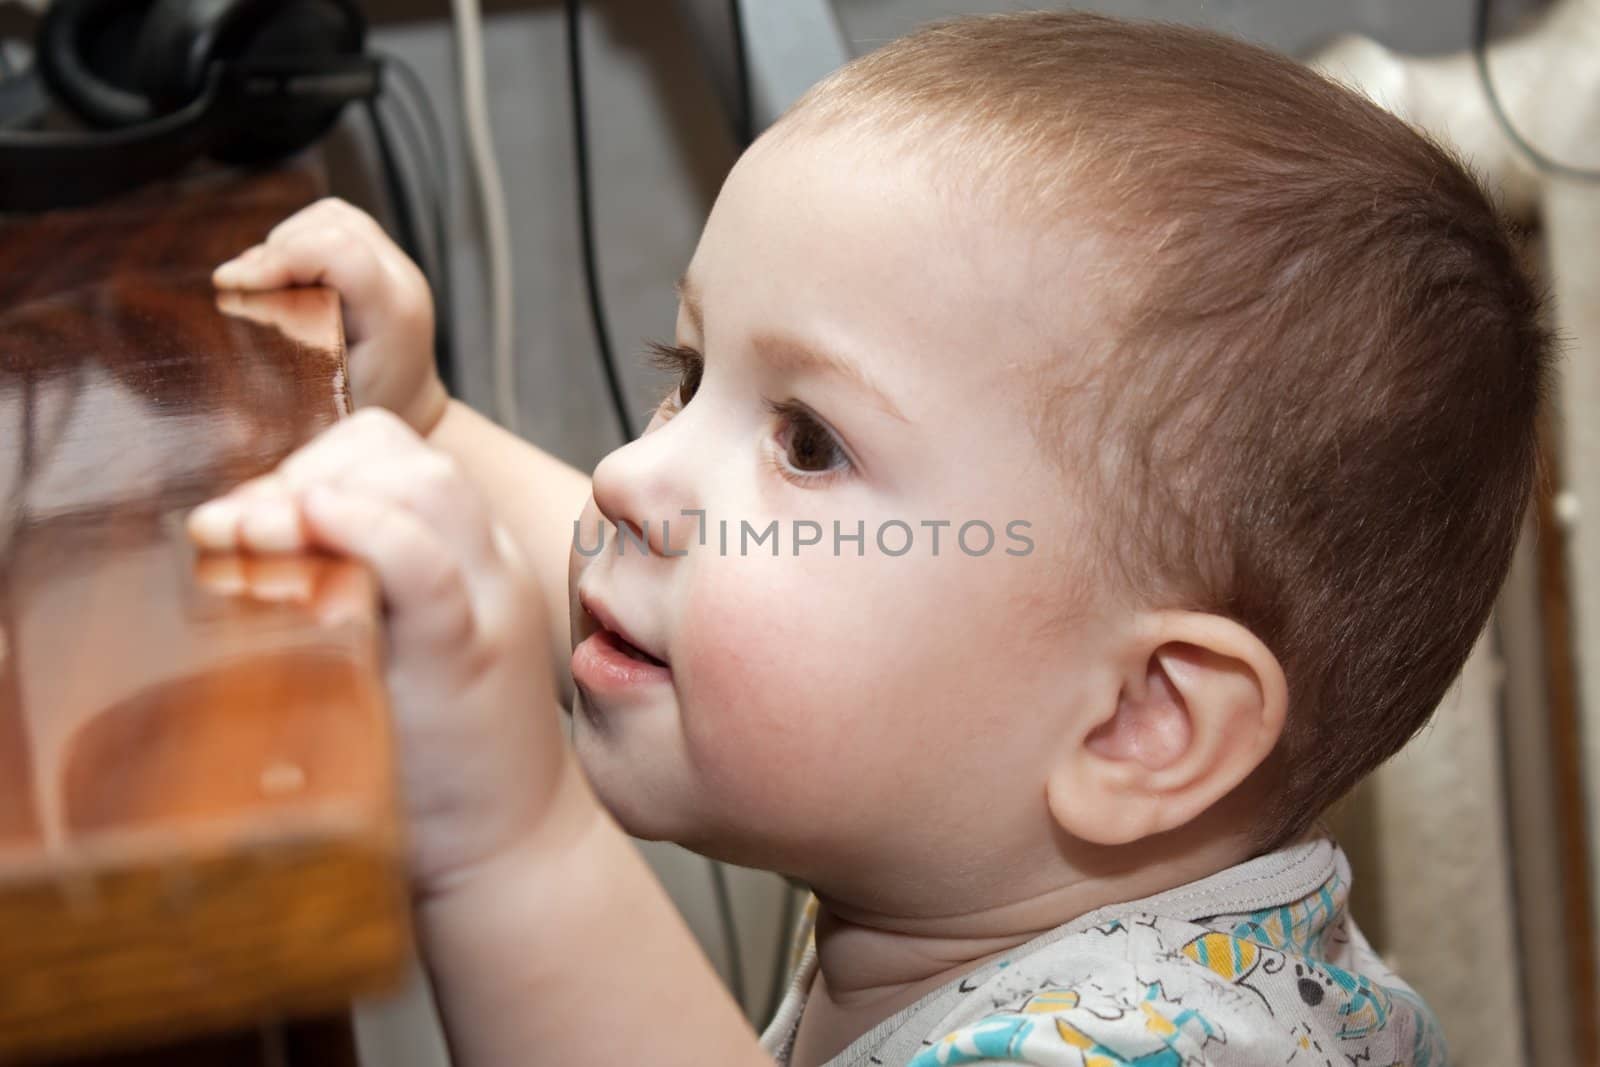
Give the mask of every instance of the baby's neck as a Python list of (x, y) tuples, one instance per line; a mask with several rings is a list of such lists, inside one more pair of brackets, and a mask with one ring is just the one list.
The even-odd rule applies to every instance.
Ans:
[(818, 964), (790, 1061), (793, 1067), (815, 1067), (836, 1055), (863, 1033), (928, 994), (1046, 932), (1103, 906), (1140, 899), (1212, 874), (1247, 859), (1250, 849), (1244, 841), (1230, 835), (1192, 845), (1179, 855), (1148, 862), (1148, 856), (1097, 857), (1098, 862), (1081, 869), (1063, 868), (1055, 885), (1019, 899), (1006, 899), (1001, 887), (991, 887), (989, 898), (1003, 903), (956, 910), (944, 916), (909, 918), (860, 909), (819, 889), (815, 936)]

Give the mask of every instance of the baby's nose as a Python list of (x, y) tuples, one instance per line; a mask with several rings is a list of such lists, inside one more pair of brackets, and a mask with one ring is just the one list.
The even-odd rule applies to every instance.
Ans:
[[(647, 553), (664, 557), (680, 557), (703, 540), (703, 509), (698, 509), (686, 470), (690, 465), (681, 458), (674, 459), (658, 439), (664, 435), (658, 430), (609, 454), (595, 469), (591, 488), (597, 510), (613, 525), (620, 553)], [(594, 531), (581, 531), (592, 536)]]

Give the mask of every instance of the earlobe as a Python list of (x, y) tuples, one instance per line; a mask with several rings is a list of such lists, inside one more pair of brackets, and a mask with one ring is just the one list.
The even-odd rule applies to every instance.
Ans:
[(1146, 617), (1129, 643), (1114, 708), (1084, 729), (1080, 742), (1063, 755), (1048, 783), (1048, 803), (1057, 822), (1073, 836), (1102, 845), (1124, 844), (1185, 825), (1230, 793), (1268, 757), (1281, 734), (1287, 703), (1287, 686), (1277, 658), (1248, 629), (1224, 617), (1196, 612), (1162, 612)]

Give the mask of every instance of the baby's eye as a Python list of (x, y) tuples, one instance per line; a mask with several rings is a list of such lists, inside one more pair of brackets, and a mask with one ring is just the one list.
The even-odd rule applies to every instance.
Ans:
[(848, 473), (852, 466), (850, 458), (832, 431), (804, 406), (792, 400), (778, 403), (767, 401), (768, 409), (782, 420), (776, 443), (782, 447), (782, 455), (773, 457), (772, 465), (779, 474), (792, 482), (813, 487)]
[(661, 342), (651, 342), (649, 360), (655, 368), (677, 373), (680, 380), (676, 388), (664, 397), (662, 403), (671, 405), (673, 409), (680, 410), (690, 402), (697, 391), (702, 377), (704, 362), (700, 354), (684, 346), (666, 344)]

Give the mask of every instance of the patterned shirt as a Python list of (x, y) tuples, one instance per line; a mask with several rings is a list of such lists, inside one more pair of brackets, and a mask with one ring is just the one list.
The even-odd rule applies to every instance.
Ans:
[[(1142, 900), (1102, 908), (1040, 936), (909, 1006), (855, 1041), (825, 1067), (938, 1067), (971, 1064), (1022, 1064), (1048, 1067), (1447, 1067), (1440, 1029), (1419, 997), (1377, 957), (1347, 913), (1350, 867), (1342, 850), (1325, 838), (1268, 854), (1198, 881)], [(814, 943), (803, 954), (787, 996), (761, 1041), (785, 1067), (817, 964)]]

